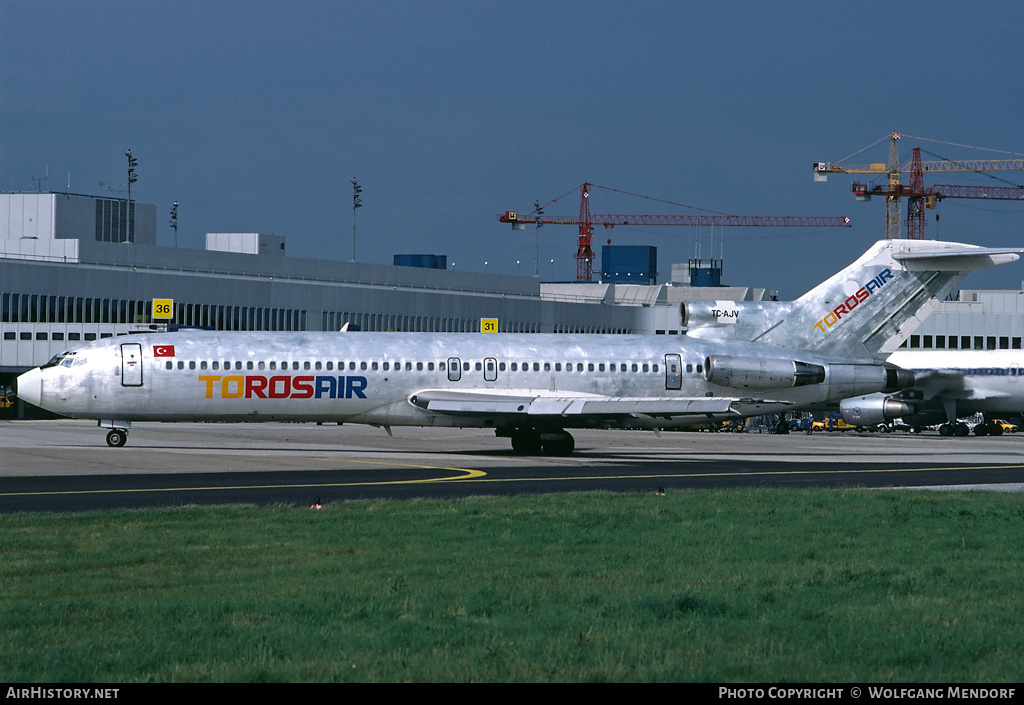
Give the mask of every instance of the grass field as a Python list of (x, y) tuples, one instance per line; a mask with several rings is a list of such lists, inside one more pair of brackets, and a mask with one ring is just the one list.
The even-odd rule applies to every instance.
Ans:
[(432, 501), (355, 501), (322, 509), (234, 507), (0, 516), (0, 680), (8, 682), (255, 681), (839, 681), (992, 682), (1024, 679), (1024, 617), (1021, 606), (1024, 511), (1020, 496), (998, 493), (736, 490), (675, 492), (667, 496), (590, 493)]

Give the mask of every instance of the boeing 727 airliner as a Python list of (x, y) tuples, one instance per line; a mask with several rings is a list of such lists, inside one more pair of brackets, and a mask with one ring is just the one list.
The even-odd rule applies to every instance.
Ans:
[[(520, 453), (570, 454), (574, 448), (571, 428), (672, 428), (703, 422), (785, 411), (877, 392), (892, 392), (913, 384), (912, 375), (876, 356), (933, 296), (943, 296), (970, 271), (1017, 260), (1016, 252), (934, 241), (881, 241), (853, 264), (797, 300), (755, 311), (750, 302), (729, 302), (725, 316), (703, 312), (714, 325), (694, 325), (694, 336), (320, 332), (182, 332), (147, 334), (97, 341), (55, 356), (50, 362), (18, 377), (18, 394), (25, 401), (65, 416), (97, 419), (112, 447), (124, 446), (132, 421), (317, 421), (367, 424), (495, 428)], [(714, 334), (729, 327), (742, 331), (742, 338)]]

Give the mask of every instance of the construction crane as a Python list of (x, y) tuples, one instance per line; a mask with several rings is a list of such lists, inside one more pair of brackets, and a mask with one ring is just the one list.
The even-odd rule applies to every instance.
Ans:
[[(858, 201), (868, 201), (874, 196), (886, 197), (886, 239), (900, 239), (900, 199), (906, 197), (908, 201), (907, 239), (924, 239), (924, 210), (936, 208), (936, 203), (944, 198), (979, 198), (1005, 200), (1024, 200), (1024, 186), (998, 187), (949, 185), (924, 186), (924, 172), (974, 172), (1024, 170), (1024, 159), (984, 160), (957, 161), (945, 159), (937, 161), (922, 161), (920, 147), (913, 148), (910, 162), (901, 168), (898, 152), (898, 140), (905, 135), (895, 132), (889, 134), (890, 145), (887, 163), (874, 162), (864, 166), (845, 166), (840, 163), (815, 162), (813, 166), (815, 182), (825, 182), (831, 173), (886, 175), (886, 185), (854, 182), (851, 189)], [(910, 174), (910, 183), (903, 186), (900, 175), (905, 171)], [(855, 154), (859, 154), (882, 141), (878, 140)]]
[(577, 281), (592, 282), (592, 264), (595, 257), (591, 245), (595, 224), (610, 228), (620, 225), (656, 226), (669, 225), (679, 226), (698, 225), (711, 225), (745, 227), (851, 227), (850, 218), (843, 216), (832, 217), (826, 216), (743, 216), (715, 213), (674, 215), (591, 214), (589, 199), (591, 187), (613, 191), (617, 190), (585, 182), (579, 186), (580, 196), (579, 216), (545, 216), (539, 203), (535, 204), (535, 211), (531, 213), (518, 213), (514, 211), (506, 211), (498, 215), (499, 222), (512, 224), (514, 229), (523, 229), (527, 224), (542, 225), (577, 225), (579, 234), (576, 256), (577, 264)]

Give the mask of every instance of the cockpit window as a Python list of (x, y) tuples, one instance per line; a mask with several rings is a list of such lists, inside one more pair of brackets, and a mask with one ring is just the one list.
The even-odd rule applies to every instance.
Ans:
[(65, 356), (65, 353), (61, 353), (54, 356), (47, 362), (41, 366), (41, 370), (59, 365), (63, 360)]
[(40, 367), (43, 369), (60, 365), (66, 367), (71, 367), (75, 360), (75, 352), (65, 351), (56, 355), (43, 365)]

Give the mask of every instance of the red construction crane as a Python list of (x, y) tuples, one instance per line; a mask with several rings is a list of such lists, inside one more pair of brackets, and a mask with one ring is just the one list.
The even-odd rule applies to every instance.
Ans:
[[(886, 239), (899, 239), (900, 199), (906, 197), (908, 201), (907, 238), (912, 239), (924, 239), (924, 210), (935, 208), (937, 202), (945, 198), (978, 198), (1002, 200), (1024, 200), (1024, 186), (999, 187), (951, 185), (924, 186), (923, 177), (925, 172), (971, 172), (1024, 170), (1024, 159), (955, 161), (946, 160), (922, 162), (920, 147), (913, 148), (911, 160), (907, 166), (901, 167), (896, 143), (904, 135), (894, 132), (890, 136), (889, 158), (886, 164), (872, 163), (867, 166), (851, 167), (819, 162), (814, 164), (815, 181), (825, 182), (829, 173), (877, 174), (886, 175), (888, 183), (876, 185), (854, 182), (850, 188), (859, 201), (869, 201), (873, 195), (885, 197), (887, 202)], [(903, 185), (901, 181), (901, 171), (910, 172), (910, 185)]]
[(515, 227), (529, 224), (548, 225), (577, 225), (579, 229), (578, 248), (575, 257), (577, 261), (577, 281), (592, 281), (592, 263), (595, 256), (591, 248), (594, 226), (598, 224), (610, 229), (618, 225), (636, 225), (649, 226), (672, 225), (676, 226), (699, 225), (739, 226), (750, 227), (850, 227), (850, 218), (843, 216), (834, 217), (822, 216), (799, 217), (795, 216), (742, 216), (713, 213), (686, 215), (650, 215), (606, 214), (590, 215), (589, 192), (592, 187), (616, 191), (586, 182), (580, 186), (580, 208), (578, 218), (567, 216), (545, 216), (538, 203), (535, 212), (521, 214), (514, 211), (507, 211), (497, 216), (501, 223), (510, 223)]

